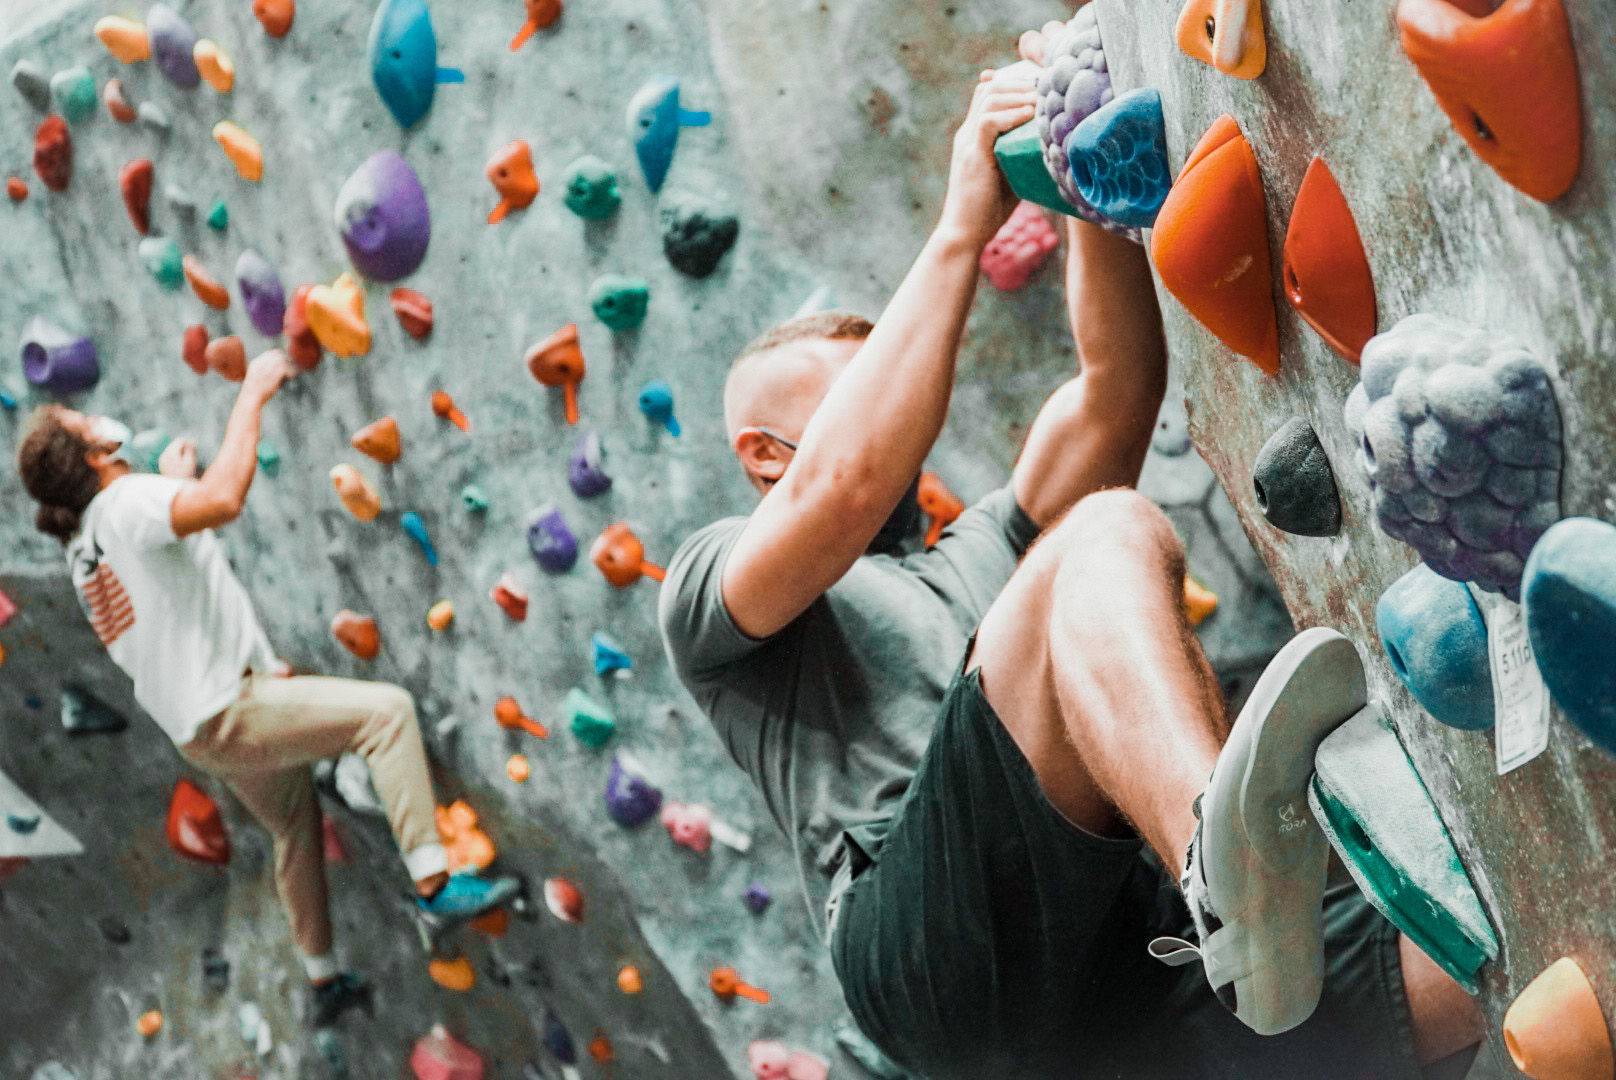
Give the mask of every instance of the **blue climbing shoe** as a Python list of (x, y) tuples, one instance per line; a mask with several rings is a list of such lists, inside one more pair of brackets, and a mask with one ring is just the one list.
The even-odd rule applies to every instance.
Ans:
[(472, 874), (456, 874), (450, 876), (448, 883), (431, 898), (417, 897), (418, 917), (427, 936), (433, 938), (454, 927), (501, 907), (516, 897), (522, 889), (520, 880), (514, 877), (483, 878)]
[(312, 1024), (317, 1029), (328, 1028), (334, 1025), (347, 1010), (358, 1007), (362, 1008), (370, 1017), (374, 1018), (374, 1004), (372, 987), (357, 973), (343, 972), (331, 979), (311, 988), (312, 1012)]

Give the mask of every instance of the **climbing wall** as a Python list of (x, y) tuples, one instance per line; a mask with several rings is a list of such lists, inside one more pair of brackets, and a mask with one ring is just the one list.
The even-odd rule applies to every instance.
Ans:
[[(1360, 375), (1289, 307), (1280, 289), (1281, 246), (1303, 176), (1315, 154), (1325, 157), (1355, 217), (1371, 267), (1381, 332), (1412, 313), (1429, 312), (1520, 339), (1549, 369), (1564, 431), (1563, 513), (1611, 518), (1616, 421), (1609, 354), (1616, 337), (1616, 304), (1608, 287), (1616, 195), (1608, 166), (1616, 141), (1616, 120), (1606, 107), (1616, 80), (1616, 50), (1605, 11), (1567, 3), (1583, 105), (1583, 166), (1567, 195), (1545, 205), (1510, 186), (1466, 146), (1399, 45), (1392, 1), (1341, 5), (1269, 0), (1262, 3), (1267, 69), (1255, 81), (1230, 78), (1182, 53), (1174, 42), (1180, 0), (1097, 0), (1110, 68), (1119, 90), (1151, 85), (1161, 92), (1169, 157), (1176, 175), (1194, 144), (1221, 114), (1231, 114), (1252, 146), (1262, 177), (1282, 365), (1273, 378), (1225, 348), (1163, 288), (1161, 298), (1173, 354), (1182, 368), (1192, 437), (1233, 501), (1245, 530), (1276, 577), (1297, 626), (1335, 626), (1353, 638), (1370, 664), (1371, 693), (1393, 721), (1437, 804), (1501, 940), (1502, 955), (1482, 971), (1482, 997), (1502, 1063), (1509, 1062), (1497, 1034), (1504, 1010), (1523, 986), (1556, 957), (1573, 955), (1588, 973), (1609, 1017), (1616, 1008), (1616, 944), (1612, 937), (1613, 763), (1554, 712), (1546, 753), (1504, 776), (1496, 775), (1493, 733), (1449, 729), (1433, 721), (1395, 677), (1376, 632), (1375, 602), (1419, 557), (1376, 527), (1355, 438), (1343, 421), (1343, 403)], [(1251, 478), (1259, 451), (1280, 427), (1298, 416), (1312, 424), (1333, 467), (1345, 517), (1339, 536), (1315, 539), (1281, 532), (1264, 519)], [(1538, 100), (1543, 85), (1522, 79), (1507, 84), (1543, 116), (1562, 103)]]
[[(279, 651), (299, 669), (399, 681), (418, 699), (441, 801), (464, 797), (534, 897), (502, 936), (463, 935), (478, 984), (465, 993), (434, 985), (406, 917), (405, 886), (382, 823), (327, 801), (343, 859), (330, 865), (342, 953), (384, 988), (378, 1018), (345, 1020), (334, 1045), (352, 1076), (398, 1076), (414, 1042), (438, 1022), (486, 1056), (494, 1076), (564, 1076), (548, 1014), (570, 1032), (582, 1076), (745, 1076), (747, 1043), (770, 1038), (823, 1055), (840, 1077), (863, 1074), (835, 1040), (846, 1018), (824, 949), (812, 937), (785, 843), (667, 669), (656, 634), (654, 582), (613, 589), (588, 562), (588, 544), (611, 522), (629, 523), (659, 562), (691, 531), (754, 500), (728, 453), (718, 412), (723, 370), (743, 342), (811, 300), (875, 314), (913, 257), (940, 208), (949, 139), (977, 70), (1009, 59), (1016, 33), (1063, 13), (1052, 3), (973, 0), (906, 13), (889, 4), (636, 0), (581, 3), (512, 53), (523, 4), (433, 5), (439, 64), (465, 72), (407, 132), (378, 97), (365, 56), (373, 3), (304, 3), (288, 36), (270, 40), (244, 0), (172, 5), (235, 60), (233, 92), (176, 89), (148, 63), (119, 64), (91, 34), (105, 14), (144, 18), (146, 4), (0, 2), (0, 73), (27, 59), (47, 74), (86, 64), (98, 95), (117, 77), (131, 106), (160, 106), (169, 128), (117, 123), (101, 105), (71, 126), (76, 164), (66, 192), (48, 193), (29, 166), (41, 111), (9, 86), (0, 87), (0, 175), (26, 179), (28, 199), (0, 205), (0, 335), (13, 342), (36, 313), (96, 343), (103, 375), (92, 391), (59, 397), (25, 383), (11, 345), (0, 376), (0, 445), (8, 461), (27, 409), (49, 399), (199, 439), (204, 460), (217, 444), (236, 387), (181, 362), (185, 327), (240, 336), (249, 356), (277, 342), (248, 321), (233, 269), (242, 250), (261, 253), (286, 285), (329, 284), (350, 265), (332, 213), (343, 183), (377, 150), (398, 150), (422, 180), (433, 226), (423, 265), (401, 283), (432, 300), (432, 334), (417, 342), (392, 315), (388, 285), (361, 280), (373, 344), (359, 359), (329, 355), (266, 410), (265, 435), (280, 460), (259, 472), (243, 519), (220, 533)], [(23, 1076), (54, 1058), (85, 1076), (339, 1075), (304, 1027), (295, 958), (269, 884), (268, 843), (217, 783), (184, 768), (96, 644), (71, 595), (57, 545), (31, 529), (32, 505), (8, 466), (0, 474), (0, 589), (19, 609), (0, 629), (0, 771), (86, 848), (83, 856), (34, 859), (0, 883), (0, 977), (19, 992), (0, 999), (0, 1074)], [(984, 284), (969, 326), (953, 418), (930, 466), (967, 501), (1000, 485), (1036, 407), (1073, 366), (1056, 253), (1015, 293)], [(1189, 437), (1176, 397), (1165, 408), (1142, 488), (1168, 508), (1190, 547), (1191, 570), (1222, 602), (1201, 634), (1235, 698), (1290, 629), (1270, 580)], [(707, 806), (751, 847), (678, 848), (655, 820), (629, 830), (606, 816), (603, 793), (614, 752), (629, 750), (670, 800)], [(573, 321), (589, 368), (578, 394), (581, 421), (601, 433), (612, 490), (585, 500), (569, 488), (564, 398), (528, 374), (525, 352)], [(231, 294), (224, 312), (152, 279), (117, 188), (120, 168), (142, 156), (153, 161), (152, 232), (198, 260)], [(623, 118), (643, 82), (676, 74), (685, 108), (712, 111), (710, 126), (683, 128), (663, 192), (647, 190)], [(739, 215), (739, 241), (705, 280), (675, 271), (664, 254), (659, 208), (690, 193), (714, 198)], [(162, 839), (169, 792), (183, 774), (219, 800), (234, 851), (226, 867), (181, 860)], [(587, 152), (615, 168), (623, 202), (613, 217), (586, 222), (563, 206), (566, 166)], [(516, 138), (529, 143), (542, 192), (496, 224), (485, 164)], [(590, 284), (607, 272), (643, 276), (651, 294), (643, 325), (615, 333), (591, 313)], [(524, 537), (530, 512), (553, 502), (585, 551), (570, 571), (546, 573)], [(58, 718), (62, 686), (86, 687), (132, 721), (123, 732), (67, 735)], [(575, 687), (611, 709), (617, 727), (600, 749), (573, 735), (563, 702)], [(219, 121), (232, 120), (263, 145), (263, 181), (245, 182), (210, 135)], [(350, 463), (377, 489), (383, 511), (367, 524), (346, 512), (327, 475)], [(328, 631), (344, 608), (376, 619), (382, 644), (374, 661), (357, 660)], [(359, 428), (390, 414), (400, 429), (401, 457), (384, 466), (349, 446)], [(708, 974), (722, 964), (771, 993), (769, 1005), (715, 999)], [(576, 883), (585, 903), (581, 923), (553, 918), (539, 896), (552, 877)], [(596, 676), (589, 642), (605, 631), (634, 661), (629, 678)], [(668, 382), (680, 436), (640, 412), (640, 390), (652, 378)], [(495, 724), (495, 701), (508, 694), (550, 732), (545, 740)], [(489, 595), (506, 573), (530, 596), (526, 621), (513, 623)], [(432, 392), (446, 390), (471, 423), (465, 432), (431, 411)], [(435, 567), (400, 523), (413, 510), (438, 553)], [(259, 1009), (271, 1038), (262, 1053), (256, 1024), (242, 1035), (242, 1006)], [(456, 613), (447, 631), (428, 629), (428, 609), (448, 599)], [(760, 915), (742, 902), (754, 881), (775, 897)], [(598, 1062), (586, 1045), (602, 1034), (615, 1060)], [(487, 496), (486, 512), (462, 502), (468, 483)], [(523, 753), (532, 775), (519, 785), (507, 770)], [(149, 1037), (135, 1027), (153, 1009), (165, 1022)], [(635, 968), (643, 990), (624, 993), (623, 967)]]

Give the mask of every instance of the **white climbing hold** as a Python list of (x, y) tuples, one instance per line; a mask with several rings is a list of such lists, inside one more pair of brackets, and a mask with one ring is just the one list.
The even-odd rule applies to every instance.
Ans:
[[(36, 858), (56, 856), (74, 856), (84, 853), (82, 844), (4, 774), (0, 771), (0, 858)], [(16, 825), (25, 823), (25, 828), (19, 829)]]

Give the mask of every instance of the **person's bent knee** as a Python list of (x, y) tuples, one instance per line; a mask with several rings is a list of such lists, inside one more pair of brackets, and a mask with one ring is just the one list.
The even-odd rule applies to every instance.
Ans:
[(1086, 496), (1073, 506), (1057, 525), (1051, 537), (1064, 552), (1080, 557), (1110, 550), (1151, 553), (1168, 558), (1182, 558), (1182, 545), (1169, 518), (1154, 502), (1131, 488), (1117, 488), (1096, 492)]
[(409, 691), (399, 685), (388, 683), (375, 683), (374, 688), (374, 706), (376, 711), (384, 716), (389, 724), (399, 726), (414, 723), (416, 719), (415, 705), (413, 697)]

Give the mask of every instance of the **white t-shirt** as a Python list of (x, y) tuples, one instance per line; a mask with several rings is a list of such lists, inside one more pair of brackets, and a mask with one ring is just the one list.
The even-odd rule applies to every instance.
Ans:
[(100, 492), (86, 508), (81, 529), (66, 548), (72, 579), (88, 619), (115, 662), (133, 679), (135, 698), (177, 745), (189, 741), (200, 725), (235, 700), (246, 669), (270, 670), (275, 656), (245, 591), (228, 564), (222, 546), (210, 530), (179, 539), (171, 528), (171, 503), (189, 481), (153, 475), (125, 475)]

